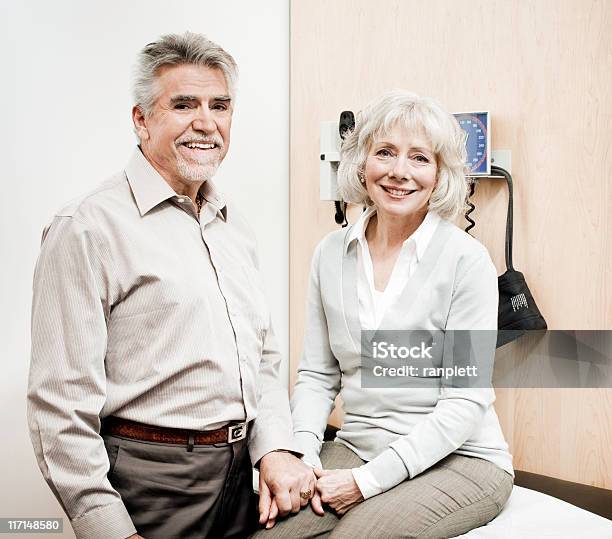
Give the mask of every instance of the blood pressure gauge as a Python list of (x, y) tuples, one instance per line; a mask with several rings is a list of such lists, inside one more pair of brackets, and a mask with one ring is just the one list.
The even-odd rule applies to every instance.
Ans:
[(466, 132), (467, 136), (466, 146), (467, 152), (467, 160), (466, 164), (469, 170), (469, 176), (489, 176), (491, 164), (490, 139), (490, 117), (489, 112), (467, 112), (465, 113), (455, 113), (454, 115), (462, 129)]

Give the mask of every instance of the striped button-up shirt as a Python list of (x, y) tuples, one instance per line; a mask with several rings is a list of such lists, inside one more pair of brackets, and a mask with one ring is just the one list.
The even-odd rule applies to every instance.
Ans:
[(253, 464), (272, 449), (293, 449), (286, 388), (278, 381), (280, 359), (264, 298), (252, 232), (237, 212), (229, 209), (210, 181), (200, 188), (206, 200), (198, 217), (189, 197), (177, 195), (137, 148), (125, 171), (111, 178), (92, 193), (61, 210), (45, 233), (35, 272), (32, 320), (32, 354), (28, 399), (28, 415), (32, 440), (42, 473), (68, 515), (78, 537), (124, 537), (135, 531), (119, 495), (107, 480), (109, 464), (100, 432), (100, 419), (110, 415), (157, 426), (201, 430), (215, 429), (231, 421), (254, 421), (248, 446)]

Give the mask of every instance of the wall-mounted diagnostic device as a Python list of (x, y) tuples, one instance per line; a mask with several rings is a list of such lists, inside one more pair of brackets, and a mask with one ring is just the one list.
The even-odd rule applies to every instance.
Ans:
[(340, 152), (342, 141), (355, 127), (355, 117), (352, 111), (343, 111), (340, 115), (339, 122), (327, 121), (321, 122), (320, 131), (320, 200), (340, 201), (341, 199), (337, 189), (337, 174), (340, 157)]
[[(505, 178), (498, 171), (504, 170), (510, 173), (511, 163), (511, 150), (504, 150), (492, 151), (491, 146), (491, 126), (490, 113), (486, 111), (453, 113), (460, 127), (466, 134), (466, 160), (467, 174), (471, 179), (467, 203), (468, 208), (464, 216), (469, 224), (465, 229), (468, 233), (475, 225), (475, 221), (469, 216), (476, 208), (470, 199), (474, 194), (479, 178)], [(494, 165), (492, 174), (492, 165)]]
[(490, 116), (489, 112), (484, 111), (480, 112), (454, 113), (454, 115), (460, 126), (467, 135), (466, 145), (467, 153), (467, 160), (466, 164), (469, 170), (470, 176), (490, 176), (491, 170), (490, 133)]
[(342, 141), (355, 127), (355, 118), (352, 111), (343, 111), (340, 116), (339, 123), (333, 122), (322, 122), (320, 129), (320, 199), (325, 200), (334, 201), (336, 210), (335, 217), (336, 223), (345, 226), (348, 224), (346, 218), (346, 203), (342, 201), (341, 197), (338, 191), (337, 176), (340, 159), (340, 152)]
[(341, 138), (339, 132), (339, 123), (332, 121), (323, 121), (320, 127), (320, 200), (340, 201), (341, 199), (338, 193), (337, 186), (337, 174), (340, 157)]
[(468, 168), (468, 176), (475, 178), (482, 177), (497, 178), (500, 176), (491, 173), (491, 165), (503, 168), (509, 172), (511, 171), (511, 150), (493, 150), (491, 146), (491, 114), (487, 111), (478, 111), (472, 112), (453, 113), (460, 126), (467, 135), (466, 144), (467, 156), (466, 165)]
[[(504, 178), (494, 167), (499, 167), (510, 173), (511, 169), (511, 150), (491, 150), (491, 119), (489, 111), (459, 112), (454, 114), (460, 126), (467, 134), (466, 141), (467, 159), (466, 164), (468, 171), (467, 175), (472, 178), (469, 196), (473, 196), (478, 178)], [(335, 219), (338, 224), (346, 225), (346, 204), (342, 200), (338, 192), (337, 177), (342, 141), (345, 137), (355, 126), (355, 115), (350, 111), (343, 111), (338, 122), (330, 121), (321, 122), (320, 131), (320, 200), (335, 201), (336, 214)], [(469, 231), (474, 226), (474, 222), (469, 216), (474, 209), (474, 205), (468, 199), (468, 210), (465, 217), (470, 224), (465, 231)], [(490, 170), (493, 164), (495, 173)]]

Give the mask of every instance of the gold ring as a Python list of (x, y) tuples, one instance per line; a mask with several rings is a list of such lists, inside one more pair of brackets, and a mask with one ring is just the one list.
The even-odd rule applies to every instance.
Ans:
[(309, 488), (308, 490), (300, 492), (300, 497), (305, 500), (309, 500), (311, 496), (312, 492)]

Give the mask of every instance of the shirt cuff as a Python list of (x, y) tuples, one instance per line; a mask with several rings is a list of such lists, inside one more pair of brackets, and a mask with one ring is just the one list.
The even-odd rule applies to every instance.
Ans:
[(304, 455), (303, 460), (304, 462), (312, 467), (317, 467), (322, 469), (322, 464), (319, 457), (322, 443), (314, 433), (307, 431), (301, 431), (294, 433), (294, 443)]
[(106, 539), (124, 539), (138, 532), (137, 531), (122, 501), (120, 501), (115, 503), (97, 508), (71, 521), (72, 527), (77, 539), (89, 539), (99, 537), (103, 537)]
[(355, 481), (364, 499), (367, 499), (377, 495), (383, 492), (382, 488), (370, 472), (363, 466), (351, 469)]
[(404, 462), (394, 449), (389, 448), (369, 462), (362, 466), (363, 469), (368, 471), (382, 490), (384, 492), (392, 488), (409, 477), (409, 472), (405, 466)]
[(297, 458), (301, 457), (303, 452), (298, 449), (291, 438), (279, 433), (275, 433), (271, 430), (263, 432), (259, 429), (257, 436), (253, 436), (249, 441), (249, 452), (253, 466), (257, 467), (260, 460), (267, 454), (276, 450), (284, 450), (296, 454)]

